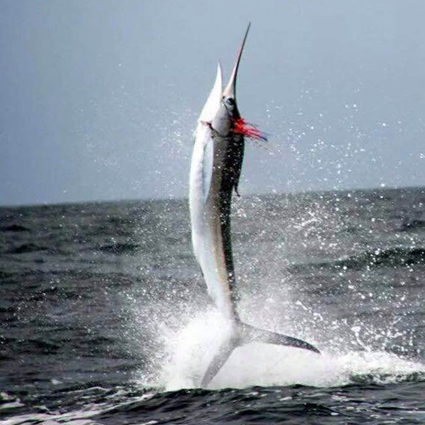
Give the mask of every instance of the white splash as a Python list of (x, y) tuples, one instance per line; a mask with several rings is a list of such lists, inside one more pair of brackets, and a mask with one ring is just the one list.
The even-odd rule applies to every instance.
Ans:
[[(296, 384), (319, 387), (330, 387), (350, 384), (366, 376), (374, 382), (381, 384), (397, 382), (414, 373), (425, 373), (425, 365), (403, 359), (394, 354), (368, 351), (345, 353), (327, 353), (325, 343), (317, 346), (322, 349), (322, 356), (304, 350), (256, 343), (237, 348), (210, 385), (210, 389), (233, 388), (243, 388), (251, 386), (287, 386)], [(171, 354), (161, 373), (160, 384), (168, 390), (199, 387), (200, 380), (212, 357), (217, 351), (221, 342), (229, 330), (224, 320), (216, 313), (212, 311), (199, 315), (186, 326), (169, 339), (165, 349)]]

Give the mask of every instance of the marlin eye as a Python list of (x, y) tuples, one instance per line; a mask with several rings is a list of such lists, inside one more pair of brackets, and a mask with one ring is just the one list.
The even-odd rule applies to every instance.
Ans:
[(233, 98), (227, 98), (225, 101), (227, 105), (232, 106), (236, 103), (235, 102)]

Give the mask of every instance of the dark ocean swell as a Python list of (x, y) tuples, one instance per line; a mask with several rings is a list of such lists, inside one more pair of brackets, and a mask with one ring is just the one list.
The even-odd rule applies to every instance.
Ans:
[(191, 248), (187, 201), (160, 201), (97, 203), (0, 208), (0, 422), (6, 424), (64, 423), (87, 424), (232, 424), (263, 423), (314, 424), (419, 424), (425, 422), (425, 334), (423, 300), (425, 276), (425, 190), (419, 189), (359, 191), (236, 198), (231, 226), (240, 300), (238, 307), (241, 318), (248, 323), (308, 340), (322, 351), (321, 357), (301, 350), (256, 344), (238, 348), (207, 389), (199, 389), (200, 378), (229, 328), (211, 304)]

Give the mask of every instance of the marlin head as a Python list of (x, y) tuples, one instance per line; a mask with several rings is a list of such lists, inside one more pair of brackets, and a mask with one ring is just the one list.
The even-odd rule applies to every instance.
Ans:
[(235, 111), (239, 116), (239, 112), (237, 107), (236, 96), (236, 85), (239, 67), (246, 40), (250, 29), (251, 23), (249, 23), (245, 34), (240, 48), (228, 83), (224, 91), (223, 90), (222, 103), (231, 111)]
[[(254, 125), (247, 123), (241, 116), (238, 108), (236, 96), (236, 89), (239, 66), (251, 24), (249, 23), (240, 48), (238, 52), (234, 66), (228, 83), (222, 94), (219, 107), (215, 116), (211, 123), (213, 129), (217, 131), (220, 135), (225, 136), (232, 132), (236, 135), (241, 135), (256, 140), (267, 141), (267, 137), (265, 133), (263, 133)], [(221, 70), (219, 74), (221, 79)]]
[(237, 104), (236, 95), (236, 85), (240, 61), (242, 56), (243, 51), (250, 27), (250, 23), (246, 31), (233, 68), (228, 84), (222, 93), (217, 112), (211, 123), (213, 128), (222, 136), (228, 136), (233, 129), (236, 122), (240, 119), (240, 115)]

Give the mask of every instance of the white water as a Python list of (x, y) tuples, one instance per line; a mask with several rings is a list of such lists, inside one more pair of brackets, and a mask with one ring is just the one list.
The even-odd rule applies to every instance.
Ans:
[[(326, 340), (315, 344), (322, 351), (321, 355), (298, 349), (256, 343), (237, 348), (210, 385), (210, 389), (233, 388), (243, 388), (251, 386), (286, 386), (299, 384), (308, 386), (325, 387), (343, 386), (354, 382), (354, 379), (364, 376), (378, 384), (383, 384), (401, 381), (413, 373), (425, 373), (425, 365), (403, 359), (394, 354), (384, 352), (362, 351), (346, 353), (335, 353), (327, 350)], [(165, 335), (166, 349), (169, 355), (168, 360), (163, 366), (160, 376), (160, 385), (169, 390), (199, 387), (200, 380), (212, 357), (216, 353), (221, 342), (229, 330), (225, 322), (218, 313), (212, 311), (198, 315), (178, 332)]]

